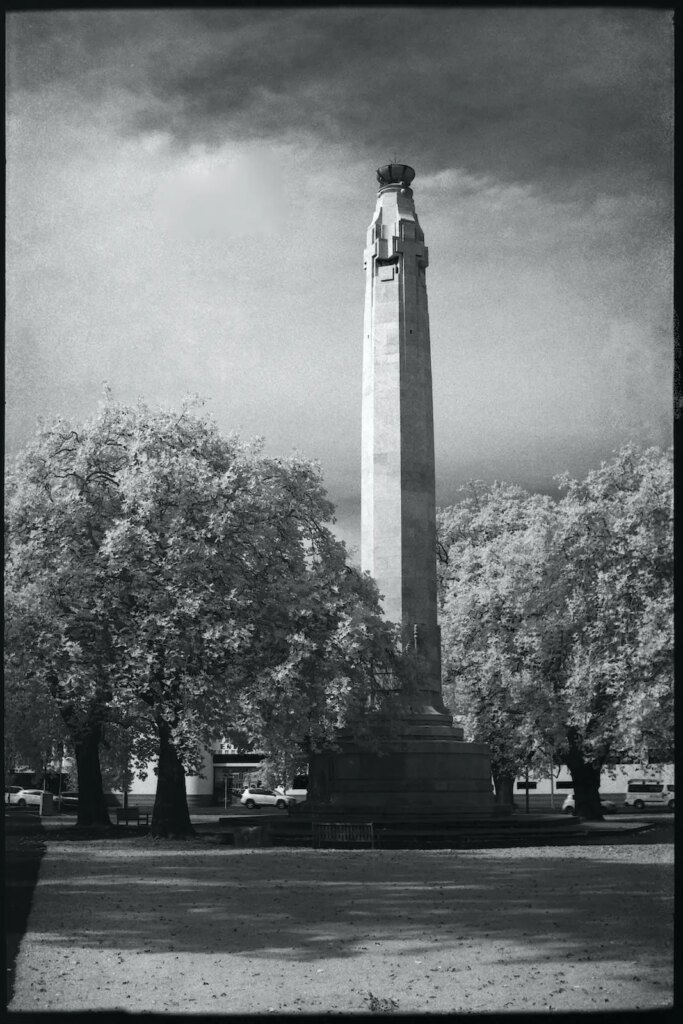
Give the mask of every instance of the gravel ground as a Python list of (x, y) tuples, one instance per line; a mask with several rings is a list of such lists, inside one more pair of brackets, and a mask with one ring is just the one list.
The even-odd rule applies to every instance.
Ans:
[(673, 846), (666, 842), (456, 851), (336, 851), (209, 847), (206, 842), (171, 843), (133, 837), (115, 842), (48, 840), (25, 936), (17, 958), (12, 1011), (126, 1010), (135, 1012), (244, 1014), (345, 1013), (384, 1012), (419, 1013), (631, 1010), (669, 1007), (672, 1003), (673, 893)]

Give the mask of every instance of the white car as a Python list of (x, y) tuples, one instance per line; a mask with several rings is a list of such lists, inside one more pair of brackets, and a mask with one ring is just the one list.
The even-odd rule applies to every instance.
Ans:
[(298, 788), (294, 787), (284, 790), (281, 788), (277, 788), (276, 792), (281, 794), (290, 800), (290, 802), (297, 803), (301, 803), (307, 799), (307, 788)]
[(671, 811), (675, 810), (675, 784), (666, 784), (659, 780), (632, 779), (627, 782), (627, 795), (623, 806), (638, 810), (642, 810), (648, 807), (658, 807)]
[[(574, 793), (569, 793), (562, 806), (563, 813), (570, 814), (575, 814), (575, 800)], [(616, 813), (618, 808), (615, 803), (600, 796), (600, 802), (603, 813)]]
[(292, 788), (285, 791), (285, 795), (290, 798), (292, 798), (295, 803), (305, 802), (307, 798), (307, 789), (302, 789)]
[(304, 802), (307, 798), (308, 774), (300, 774), (293, 777), (291, 787), (284, 790), (280, 788), (277, 789), (278, 792), (284, 793), (285, 796), (293, 798), (296, 803)]
[(265, 806), (273, 806), (280, 809), (286, 809), (296, 802), (293, 798), (287, 797), (284, 793), (273, 790), (258, 787), (245, 789), (239, 801), (248, 809), (253, 809)]
[(64, 791), (60, 794), (54, 797), (55, 808), (60, 812), (69, 811), (78, 811), (78, 791), (71, 790), (73, 791)]
[(21, 789), (16, 793), (11, 794), (9, 802), (19, 807), (31, 806), (40, 806), (41, 800), (44, 796), (53, 796), (50, 792), (37, 789)]

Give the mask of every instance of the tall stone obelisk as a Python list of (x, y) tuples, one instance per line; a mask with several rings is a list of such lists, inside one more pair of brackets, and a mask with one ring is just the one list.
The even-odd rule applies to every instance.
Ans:
[(429, 256), (416, 214), (411, 186), (415, 173), (410, 166), (393, 163), (378, 169), (379, 192), (365, 250), (366, 291), (363, 353), (361, 566), (377, 580), (386, 619), (400, 624), (403, 653), (415, 670), (403, 679), (398, 710), (392, 703), (392, 740), (379, 753), (364, 748), (348, 734), (340, 734), (340, 749), (311, 756), (308, 799), (300, 808), (320, 814), (371, 815), (376, 818), (433, 819), (488, 815), (493, 805), (488, 747), (464, 741), (442, 701), (439, 633), (437, 615), (435, 480), (430, 340), (425, 273)]
[(379, 189), (375, 214), (368, 231), (364, 258), (366, 282), (363, 360), (361, 547), (362, 568), (373, 576), (382, 595), (385, 617), (401, 625), (403, 649), (419, 652), (423, 666), (419, 683), (422, 704), (442, 712), (440, 646), (437, 610), (434, 438), (430, 341), (426, 281), (428, 254), (410, 186), (416, 172), (404, 164), (391, 164), (377, 170)]

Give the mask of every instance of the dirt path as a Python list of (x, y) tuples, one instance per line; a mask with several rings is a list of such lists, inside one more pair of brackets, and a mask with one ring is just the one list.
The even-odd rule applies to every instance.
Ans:
[(16, 968), (15, 995), (9, 1009), (60, 1011), (116, 1009), (178, 1013), (435, 1012), (644, 1009), (671, 1005), (673, 848), (666, 844), (458, 851), (336, 851), (210, 848), (199, 842), (158, 844), (145, 838), (115, 842), (49, 842)]

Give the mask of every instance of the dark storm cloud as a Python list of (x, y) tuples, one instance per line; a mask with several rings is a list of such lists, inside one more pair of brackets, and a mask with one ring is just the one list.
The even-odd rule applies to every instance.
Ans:
[[(128, 131), (166, 131), (183, 147), (195, 142), (218, 146), (227, 138), (280, 137), (299, 132), (311, 132), (334, 141), (346, 140), (370, 159), (383, 155), (418, 161), (423, 174), (454, 166), (507, 181), (533, 182), (554, 195), (573, 192), (603, 178), (615, 194), (670, 178), (670, 15), (662, 11), (360, 8), (305, 10), (88, 12), (14, 16), (12, 28), (15, 77), (21, 85), (44, 84), (50, 75), (89, 90), (107, 89), (120, 83), (139, 100), (131, 110)], [(21, 50), (33, 57), (22, 62)]]
[[(150, 78), (156, 97), (169, 103), (149, 112), (148, 126), (168, 128), (186, 141), (201, 139), (219, 142), (227, 127), (247, 135), (294, 130), (326, 131), (332, 139), (350, 138), (360, 150), (390, 153), (394, 150), (418, 160), (424, 172), (458, 164), (472, 173), (490, 173), (502, 180), (540, 181), (550, 189), (571, 188), (577, 178), (609, 173), (613, 191), (627, 188), (634, 177), (668, 176), (668, 128), (652, 115), (653, 107), (661, 112), (667, 105), (671, 69), (662, 65), (669, 24), (662, 12), (466, 10), (346, 10), (341, 11), (281, 12), (250, 24), (243, 48), (214, 46), (192, 68), (182, 63), (157, 67)], [(212, 22), (215, 40), (242, 32), (216, 18)]]

